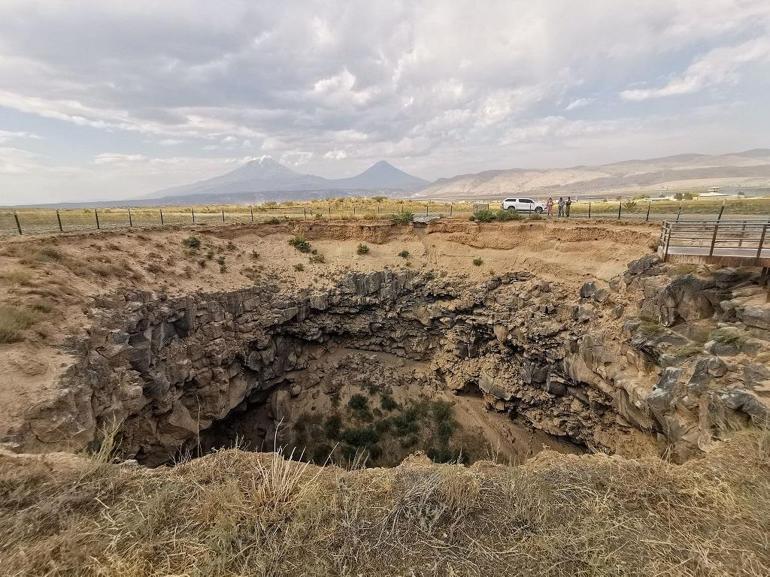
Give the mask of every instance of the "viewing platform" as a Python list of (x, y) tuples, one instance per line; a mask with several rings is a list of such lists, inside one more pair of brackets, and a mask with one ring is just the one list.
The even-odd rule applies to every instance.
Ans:
[(658, 248), (658, 255), (666, 262), (704, 264), (713, 264), (721, 266), (753, 266), (770, 267), (770, 219), (760, 220), (728, 220), (663, 222)]

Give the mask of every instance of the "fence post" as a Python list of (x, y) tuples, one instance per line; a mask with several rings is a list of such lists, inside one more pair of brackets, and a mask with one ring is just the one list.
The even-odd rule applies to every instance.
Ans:
[(672, 231), (670, 223), (666, 222), (664, 225), (664, 229), (666, 236), (665, 248), (664, 252), (663, 261), (666, 262), (669, 249), (670, 242)]
[(650, 211), (651, 207), (651, 202), (648, 202), (648, 207), (646, 215), (646, 217), (645, 221), (648, 222), (649, 220)]
[(307, 220), (307, 216), (306, 209), (307, 208), (303, 207), (303, 211), (304, 219)]
[(253, 224), (254, 220), (253, 206), (250, 206), (250, 215), (251, 221)]
[(450, 206), (449, 215), (451, 218), (453, 214), (453, 203), (450, 202)]
[(56, 213), (57, 219), (60, 232), (63, 232), (63, 228), (61, 219), (60, 214), (60, 212), (57, 208)]
[(682, 209), (682, 205), (680, 204), (677, 215), (676, 220), (676, 222), (679, 222)]
[(618, 214), (618, 219), (619, 221), (621, 217), (622, 201), (619, 201)]
[(757, 265), (759, 262), (760, 257), (761, 259), (761, 254), (763, 249), (763, 245), (765, 240), (767, 228), (767, 224), (766, 223), (763, 227), (760, 239), (758, 246), (756, 257), (757, 261)]
[(742, 247), (743, 240), (745, 236), (746, 223), (745, 219), (742, 224), (741, 235), (739, 241), (739, 247)]
[(164, 220), (163, 213), (162, 209), (159, 209), (160, 219), (161, 226), (165, 225), (164, 224)]
[(356, 214), (356, 206), (357, 205), (353, 204), (353, 214), (354, 218)]
[(14, 216), (17, 228), (19, 235), (22, 235), (22, 229), (19, 218), (17, 212), (14, 211)]
[(331, 204), (329, 204), (328, 211), (330, 219), (331, 217)]
[(94, 209), (96, 223), (97, 229), (100, 229), (100, 223), (97, 209)]
[(722, 216), (725, 208), (725, 204), (723, 200), (723, 203), (718, 214), (717, 221), (717, 222), (721, 221)]
[(714, 251), (716, 238), (717, 238), (719, 224), (717, 222), (714, 227), (714, 232), (712, 236), (712, 240), (710, 248), (709, 256), (712, 256)]
[(591, 219), (591, 203), (589, 200), (588, 211), (588, 219)]
[(132, 216), (131, 211), (129, 206), (128, 210), (129, 226), (131, 228), (133, 227)]
[(194, 208), (191, 207), (192, 223), (195, 224), (195, 217)]
[(225, 222), (225, 218), (224, 209), (221, 209), (222, 222), (224, 223)]
[(426, 204), (426, 218), (429, 214), (429, 200)]

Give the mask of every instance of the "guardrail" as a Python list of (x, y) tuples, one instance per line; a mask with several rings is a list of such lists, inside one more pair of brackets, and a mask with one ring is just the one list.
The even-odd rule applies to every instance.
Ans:
[(697, 221), (663, 222), (658, 249), (658, 253), (664, 261), (673, 259), (700, 262), (734, 262), (745, 265), (767, 266), (764, 261), (770, 260), (770, 220), (719, 220), (715, 221)]

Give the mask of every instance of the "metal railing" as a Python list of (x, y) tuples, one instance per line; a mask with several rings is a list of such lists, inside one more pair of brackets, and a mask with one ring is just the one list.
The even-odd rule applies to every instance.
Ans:
[(731, 257), (758, 261), (763, 256), (763, 251), (770, 251), (770, 236), (767, 231), (770, 227), (770, 220), (752, 221), (720, 220), (716, 221), (697, 221), (663, 222), (658, 251), (664, 261), (673, 255), (697, 257)]

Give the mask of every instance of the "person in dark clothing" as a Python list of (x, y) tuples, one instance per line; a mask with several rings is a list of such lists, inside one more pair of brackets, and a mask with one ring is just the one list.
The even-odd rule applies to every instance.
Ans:
[(570, 196), (568, 196), (566, 201), (565, 202), (565, 216), (568, 217), (570, 216), (570, 210), (572, 202)]

